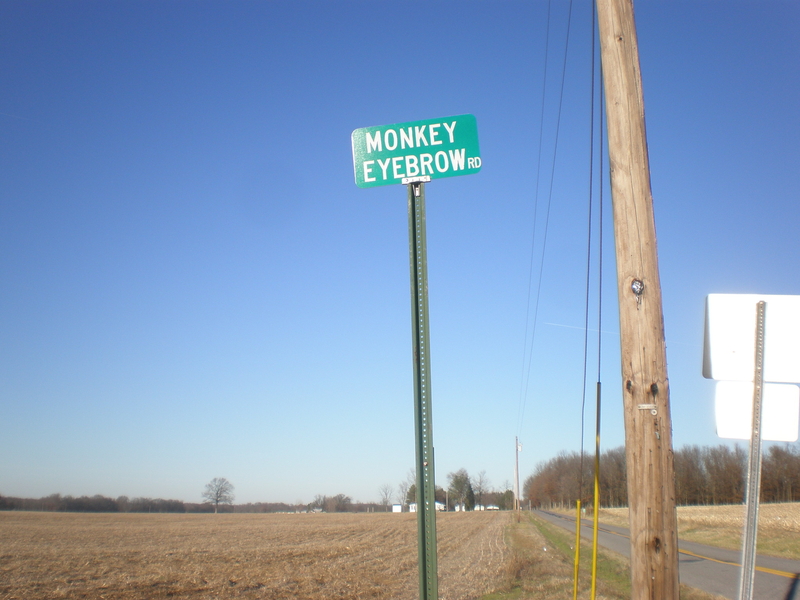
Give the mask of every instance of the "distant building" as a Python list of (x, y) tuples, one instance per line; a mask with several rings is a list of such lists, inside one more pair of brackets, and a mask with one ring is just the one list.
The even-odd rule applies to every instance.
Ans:
[(402, 513), (402, 504), (393, 504), (392, 507), (392, 512), (395, 513)]
[[(446, 511), (446, 507), (444, 503), (437, 501), (435, 503), (435, 510), (438, 511)], [(409, 511), (412, 512), (416, 512), (417, 510), (417, 504), (415, 503), (410, 503), (409, 506)]]

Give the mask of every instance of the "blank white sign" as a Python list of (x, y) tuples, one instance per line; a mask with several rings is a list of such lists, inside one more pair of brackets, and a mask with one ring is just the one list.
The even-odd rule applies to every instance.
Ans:
[[(762, 418), (761, 437), (765, 441), (795, 442), (798, 438), (798, 431), (800, 424), (800, 389), (797, 385), (768, 383), (763, 388)], [(754, 386), (753, 382), (719, 381), (716, 385), (715, 410), (717, 434), (722, 438), (750, 440), (752, 431), (752, 417)]]
[(703, 376), (710, 379), (732, 381), (753, 381), (755, 366), (755, 346), (757, 303), (762, 300), (766, 302), (763, 374), (765, 382), (800, 383), (800, 296), (741, 294), (712, 294), (707, 297), (706, 305)]

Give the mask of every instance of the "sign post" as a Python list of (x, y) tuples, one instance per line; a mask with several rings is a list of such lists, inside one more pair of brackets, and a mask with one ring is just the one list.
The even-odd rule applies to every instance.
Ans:
[(363, 188), (401, 183), (408, 186), (409, 247), (413, 346), (415, 441), (416, 457), (416, 498), (418, 533), (419, 581), (420, 600), (436, 600), (438, 596), (438, 568), (436, 526), (435, 479), (431, 395), (425, 199), (424, 185), (432, 179), (477, 173), (481, 167), (475, 117), (471, 114), (453, 117), (358, 129), (351, 135), (356, 185)]
[(411, 281), (412, 327), (414, 375), (416, 455), (416, 499), (418, 526), (418, 543), (420, 598), (426, 600), (438, 599), (437, 543), (436, 536), (434, 453), (432, 433), (428, 296), (427, 291), (427, 257), (424, 182), (408, 183), (409, 249)]
[(756, 544), (758, 520), (762, 457), (762, 435), (761, 428), (764, 380), (763, 375), (764, 339), (766, 302), (760, 301), (757, 305), (757, 318), (755, 352), (754, 387), (752, 415), (752, 429), (749, 452), (747, 480), (745, 530), (742, 554), (742, 566), (740, 574), (739, 600), (753, 599), (756, 555)]

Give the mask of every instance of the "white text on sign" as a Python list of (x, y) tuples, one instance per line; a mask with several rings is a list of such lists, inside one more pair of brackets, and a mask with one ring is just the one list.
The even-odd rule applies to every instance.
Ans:
[[(383, 180), (432, 175), (435, 169), (437, 173), (445, 173), (451, 170), (456, 171), (465, 169), (465, 148), (455, 150), (439, 151), (434, 154), (424, 153), (417, 155), (396, 156), (389, 158), (363, 161), (364, 182), (375, 182), (379, 171)], [(366, 134), (366, 143), (367, 153), (382, 152), (384, 148), (390, 151), (396, 150), (399, 143), (400, 149), (441, 145), (444, 141), (439, 137), (443, 132), (439, 129), (444, 128), (450, 144), (454, 143), (457, 121), (440, 123), (381, 131)], [(478, 168), (482, 165), (480, 157), (471, 157), (466, 162), (469, 169)]]
[(452, 117), (358, 129), (351, 134), (352, 142), (356, 184), (361, 187), (368, 187), (399, 183), (408, 178), (427, 177), (433, 179), (474, 173), (480, 170), (482, 162), (480, 156), (474, 115), (461, 115)]
[[(367, 154), (376, 151), (381, 152), (384, 145), (387, 150), (396, 150), (399, 141), (401, 149), (428, 146), (440, 145), (444, 142), (438, 137), (440, 133), (439, 128), (443, 125), (449, 135), (449, 144), (454, 143), (454, 133), (457, 122), (453, 120), (451, 124), (441, 123), (403, 128), (399, 128), (399, 138), (397, 131), (393, 129), (384, 130), (382, 137), (380, 131), (366, 134)], [(427, 127), (428, 131), (428, 138), (424, 135)]]
[[(458, 150), (440, 151), (434, 154), (424, 153), (417, 155), (398, 156), (390, 158), (364, 161), (363, 166), (365, 182), (375, 182), (378, 171), (383, 180), (430, 175), (434, 175), (434, 168), (437, 173), (445, 173), (451, 170), (456, 171), (465, 169), (465, 149)], [(468, 168), (478, 168), (482, 165), (480, 157), (470, 157), (466, 162)]]

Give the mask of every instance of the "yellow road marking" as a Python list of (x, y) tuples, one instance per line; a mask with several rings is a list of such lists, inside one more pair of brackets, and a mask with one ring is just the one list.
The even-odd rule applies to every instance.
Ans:
[[(793, 573), (764, 567), (756, 566), (756, 570), (759, 571), (792, 579), (800, 579), (800, 574)], [(679, 553), (681, 553), (695, 557), (737, 567), (742, 567), (739, 563), (720, 560), (698, 554), (685, 550), (679, 550)]]

